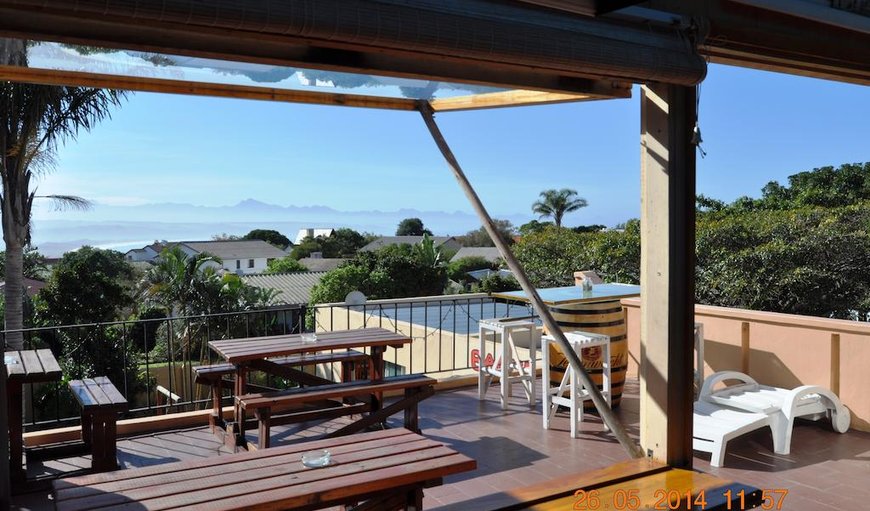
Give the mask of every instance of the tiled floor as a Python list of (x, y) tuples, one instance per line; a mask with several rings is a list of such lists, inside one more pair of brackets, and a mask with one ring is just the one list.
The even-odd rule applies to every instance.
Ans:
[[(516, 396), (505, 413), (498, 406), (496, 393), (490, 393), (486, 402), (478, 402), (475, 388), (436, 393), (421, 405), (421, 425), (426, 436), (438, 440), (478, 460), (478, 470), (446, 478), (444, 485), (426, 490), (425, 509), (522, 486), (542, 482), (552, 477), (602, 467), (628, 458), (625, 452), (593, 415), (584, 425), (581, 439), (569, 439), (567, 413), (557, 418), (552, 430), (546, 431), (541, 428), (540, 402), (533, 411)], [(808, 423), (796, 425), (792, 442), (792, 455), (773, 455), (770, 435), (760, 431), (731, 442), (724, 468), (717, 469), (709, 467), (709, 455), (701, 454), (695, 460), (695, 468), (760, 488), (788, 490), (783, 510), (870, 509), (870, 434), (853, 432), (843, 435), (835, 434), (827, 424)], [(126, 468), (229, 453), (203, 428), (127, 438), (119, 442), (119, 461)], [(636, 382), (629, 382), (618, 414), (634, 437), (638, 434), (638, 388)], [(55, 474), (88, 465), (88, 459), (79, 457), (30, 466), (31, 475)], [(52, 509), (43, 490), (15, 498), (16, 509)], [(276, 431), (274, 445), (301, 439), (298, 426)], [(326, 425), (307, 430), (304, 435), (321, 433), (332, 426)]]

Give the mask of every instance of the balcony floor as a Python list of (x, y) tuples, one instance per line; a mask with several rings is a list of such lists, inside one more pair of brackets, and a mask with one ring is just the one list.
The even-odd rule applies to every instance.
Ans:
[[(602, 467), (628, 458), (622, 448), (604, 429), (596, 416), (588, 417), (580, 439), (569, 439), (567, 413), (559, 414), (551, 431), (542, 430), (540, 404), (532, 411), (525, 405), (518, 387), (507, 412), (501, 411), (494, 388), (484, 403), (478, 402), (476, 387), (440, 392), (421, 404), (421, 425), (424, 434), (474, 458), (479, 463), (476, 471), (446, 478), (445, 485), (425, 490), (425, 509), (548, 480), (553, 477)], [(870, 434), (857, 432), (841, 435), (834, 433), (827, 424), (802, 423), (795, 426), (792, 442), (792, 455), (784, 456), (773, 454), (770, 434), (760, 431), (731, 441), (723, 468), (717, 469), (709, 466), (709, 455), (697, 453), (694, 468), (760, 488), (788, 490), (783, 510), (862, 509), (870, 497)], [(229, 453), (204, 427), (186, 430), (142, 435), (119, 440), (119, 461), (124, 469)], [(628, 381), (618, 414), (634, 437), (638, 434), (638, 386), (636, 381)], [(57, 475), (90, 465), (87, 457), (76, 457), (30, 465), (29, 476)], [(300, 426), (274, 427), (273, 444), (278, 445), (321, 433), (340, 424), (335, 421), (300, 432)], [(45, 490), (13, 497), (13, 509), (53, 509)]]

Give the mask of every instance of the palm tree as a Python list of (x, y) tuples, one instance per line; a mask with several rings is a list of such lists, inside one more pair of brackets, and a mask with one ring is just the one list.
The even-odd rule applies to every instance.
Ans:
[(207, 295), (211, 294), (209, 289), (220, 290), (219, 278), (214, 270), (215, 264), (219, 265), (221, 260), (203, 252), (190, 257), (179, 245), (163, 248), (156, 265), (148, 270), (140, 285), (143, 298), (147, 301), (157, 302), (168, 309), (173, 316), (204, 313), (202, 305), (211, 301)]
[[(0, 81), (0, 173), (2, 177), (2, 190), (0, 194), (0, 207), (2, 211), (3, 235), (6, 246), (5, 319), (5, 330), (20, 330), (23, 326), (22, 282), (23, 278), (23, 252), (30, 239), (30, 222), (33, 200), (38, 197), (30, 186), (32, 178), (51, 168), (58, 140), (74, 138), (81, 129), (89, 130), (99, 121), (109, 116), (111, 107), (119, 105), (125, 92), (79, 87), (59, 87)], [(26, 66), (26, 43), (20, 40), (0, 39), (0, 64)], [(6, 341), (14, 350), (23, 347), (23, 333), (14, 332), (6, 336)], [(77, 208), (85, 204), (80, 198), (69, 196), (48, 196)]]
[(556, 226), (560, 227), (564, 214), (578, 210), (588, 205), (587, 201), (583, 198), (577, 196), (577, 191), (572, 189), (564, 188), (560, 190), (551, 189), (542, 191), (540, 195), (541, 198), (532, 205), (532, 211), (540, 215), (541, 218), (549, 216), (553, 217)]

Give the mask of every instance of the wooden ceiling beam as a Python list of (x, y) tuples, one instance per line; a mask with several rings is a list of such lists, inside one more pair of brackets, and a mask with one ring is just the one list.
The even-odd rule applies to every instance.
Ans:
[(641, 6), (692, 18), (709, 31), (697, 49), (713, 62), (867, 85), (870, 84), (870, 33), (867, 19), (859, 14), (805, 2), (772, 0), (703, 0), (688, 2), (677, 0), (649, 0)]
[(611, 96), (552, 93), (523, 90), (516, 90), (492, 93), (468, 95), (448, 98), (435, 99), (428, 101), (435, 112), (475, 110), (520, 105), (541, 105), (607, 99), (612, 99), (618, 97), (625, 98), (631, 97), (631, 90), (630, 85), (626, 88), (621, 89), (617, 97), (616, 91)]

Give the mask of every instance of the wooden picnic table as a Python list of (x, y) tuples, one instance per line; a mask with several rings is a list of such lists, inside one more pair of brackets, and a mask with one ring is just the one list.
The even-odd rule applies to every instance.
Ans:
[(25, 479), (26, 474), (23, 464), (23, 384), (28, 383), (33, 383), (59, 381), (62, 376), (61, 368), (50, 350), (46, 349), (10, 351), (4, 352), (4, 361), (7, 373), (7, 398), (10, 452), (10, 475), (13, 480), (20, 481)]
[[(368, 378), (373, 382), (383, 381), (384, 375), (384, 352), (387, 347), (399, 348), (412, 342), (411, 337), (382, 328), (366, 328), (360, 329), (325, 332), (317, 332), (315, 342), (303, 342), (301, 334), (279, 336), (210, 341), (209, 346), (228, 362), (234, 364), (236, 368), (234, 396), (245, 395), (247, 383), (247, 373), (251, 370), (258, 370), (284, 377), (303, 385), (318, 385), (334, 383), (329, 380), (270, 361), (269, 358), (336, 350), (344, 350), (358, 348), (368, 348), (371, 360)], [(234, 420), (236, 425), (243, 424), (245, 413), (237, 401), (234, 407)], [(244, 439), (236, 439), (237, 445), (245, 445)]]
[[(363, 510), (422, 509), (423, 488), (441, 484), (445, 476), (475, 469), (476, 461), (438, 442), (401, 428), (397, 428), (262, 450), (244, 452), (201, 459), (57, 480), (52, 483), (57, 511), (81, 511), (93, 509), (134, 510), (206, 509), (213, 511), (252, 509), (306, 510), (363, 503)], [(307, 468), (301, 462), (302, 453), (328, 448), (331, 455), (330, 465), (319, 468)]]

